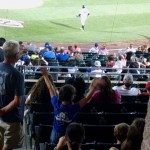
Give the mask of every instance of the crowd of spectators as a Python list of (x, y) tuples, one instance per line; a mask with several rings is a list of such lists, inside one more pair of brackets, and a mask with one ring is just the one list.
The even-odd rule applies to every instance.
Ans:
[[(33, 69), (40, 71), (40, 77), (29, 92), (25, 103), (29, 105), (33, 102), (47, 103), (51, 102), (54, 110), (54, 117), (53, 128), (50, 137), (50, 144), (56, 144), (56, 149), (61, 150), (66, 144), (69, 150), (79, 150), (86, 134), (83, 126), (77, 123), (71, 123), (75, 121), (76, 113), (80, 111), (87, 103), (100, 104), (117, 104), (121, 103), (121, 96), (137, 96), (143, 93), (137, 88), (132, 87), (134, 79), (134, 73), (138, 74), (141, 72), (133, 69), (128, 71), (123, 69), (125, 67), (133, 68), (148, 67), (146, 63), (149, 58), (143, 61), (139, 61), (146, 58), (144, 57), (149, 54), (149, 49), (147, 45), (137, 49), (131, 44), (125, 51), (121, 51), (118, 56), (109, 55), (105, 65), (107, 68), (105, 71), (101, 70), (101, 62), (96, 59), (92, 68), (88, 67), (86, 71), (92, 73), (102, 73), (103, 75), (90, 77), (94, 78), (87, 91), (85, 81), (80, 77), (71, 77), (65, 81), (65, 85), (57, 89), (54, 84), (53, 79), (49, 74), (47, 68), (41, 66), (48, 66), (50, 59), (55, 60), (68, 62), (75, 61), (75, 62), (84, 61), (84, 56), (81, 50), (77, 45), (73, 46), (69, 46), (67, 50), (63, 47), (53, 48), (47, 41), (45, 44), (43, 49), (41, 50), (31, 43), (28, 43), (24, 46), (23, 42), (9, 41), (5, 42), (5, 38), (0, 38), (0, 59), (2, 63), (0, 65), (0, 76), (1, 80), (0, 93), (0, 148), (3, 150), (12, 150), (15, 148), (21, 148), (23, 140), (22, 127), (23, 118), (21, 110), (23, 100), (21, 100), (24, 95), (24, 84), (23, 75), (13, 67), (22, 64), (28, 66), (37, 66)], [(120, 150), (140, 150), (142, 142), (142, 147), (145, 147), (145, 135), (143, 139), (143, 130), (146, 135), (149, 122), (149, 110), (146, 117), (146, 121), (140, 118), (135, 119), (131, 125), (123, 123), (116, 125), (114, 129), (114, 135), (117, 141), (116, 143), (120, 146)], [(109, 76), (105, 76), (105, 73), (110, 72), (110, 68), (116, 69), (119, 73), (124, 72), (123, 80), (123, 84), (112, 87), (111, 81)], [(95, 43), (94, 47), (89, 50), (89, 53), (98, 53), (98, 55), (108, 55), (108, 50), (106, 49), (106, 45), (101, 45), (100, 48), (98, 43)], [(149, 95), (150, 89), (150, 84), (149, 81), (146, 85), (147, 92), (143, 95)], [(112, 146), (111, 150), (116, 150), (118, 149)], [(136, 57), (137, 53), (141, 57)], [(13, 132), (15, 128), (15, 133)]]

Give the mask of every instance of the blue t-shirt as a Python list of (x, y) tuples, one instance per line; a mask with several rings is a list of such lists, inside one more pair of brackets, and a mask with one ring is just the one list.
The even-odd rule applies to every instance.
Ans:
[[(24, 94), (24, 80), (23, 75), (12, 66), (12, 65), (4, 63), (0, 63), (0, 108), (2, 108), (9, 104), (12, 100), (13, 101), (15, 96), (23, 96)], [(0, 119), (6, 122), (22, 122), (23, 118), (23, 101), (21, 101), (21, 103), (16, 107), (9, 112), (4, 114), (3, 116), (0, 116)]]
[(52, 51), (47, 51), (49, 52), (45, 52), (43, 55), (44, 58), (53, 59), (57, 58), (56, 57), (55, 53)]
[(69, 59), (69, 55), (67, 54), (58, 54), (57, 57), (58, 60), (61, 61), (67, 61)]
[(80, 111), (80, 107), (79, 103), (73, 104), (71, 104), (63, 105), (59, 99), (55, 96), (54, 95), (51, 99), (51, 102), (54, 108), (54, 120), (53, 127), (55, 131), (60, 133), (65, 134), (66, 129), (69, 124), (75, 120), (76, 114), (76, 113)]

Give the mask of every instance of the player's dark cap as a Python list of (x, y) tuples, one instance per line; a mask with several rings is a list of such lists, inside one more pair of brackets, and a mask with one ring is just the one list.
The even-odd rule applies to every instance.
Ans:
[(82, 8), (85, 8), (85, 5), (82, 5)]

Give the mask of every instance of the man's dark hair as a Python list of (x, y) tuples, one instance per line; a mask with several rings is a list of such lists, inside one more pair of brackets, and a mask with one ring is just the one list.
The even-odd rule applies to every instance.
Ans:
[(85, 5), (82, 5), (82, 8), (85, 8)]
[(21, 41), (19, 41), (19, 45), (22, 45), (24, 43)]
[(68, 50), (72, 50), (72, 46), (68, 46)]
[(68, 84), (64, 85), (64, 86), (60, 88), (59, 93), (59, 99), (62, 101), (70, 102), (73, 98), (73, 97), (76, 93), (76, 89), (71, 85), (69, 84)]
[(3, 45), (6, 41), (6, 39), (2, 37), (0, 39), (0, 46), (4, 46)]

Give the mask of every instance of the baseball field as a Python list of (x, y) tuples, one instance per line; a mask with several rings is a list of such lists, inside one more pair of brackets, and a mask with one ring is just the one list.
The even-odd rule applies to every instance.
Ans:
[[(96, 42), (103, 41), (107, 42), (114, 41), (122, 41), (137, 40), (150, 39), (150, 0), (43, 0), (41, 4), (37, 6), (31, 8), (25, 7), (25, 8), (18, 6), (18, 9), (16, 0), (14, 5), (12, 0), (6, 5), (13, 5), (17, 8), (0, 8), (0, 18), (4, 18), (23, 22), (23, 28), (14, 28), (10, 27), (0, 26), (0, 36), (4, 37), (7, 39), (15, 39), (25, 41), (30, 41), (41, 42), (45, 41), (58, 42)], [(86, 22), (85, 28), (85, 32), (80, 31), (80, 18), (75, 17), (79, 12), (80, 9), (83, 4), (89, 9), (90, 15)], [(36, 0), (31, 1), (36, 3)], [(5, 1), (1, 1), (1, 3)]]

